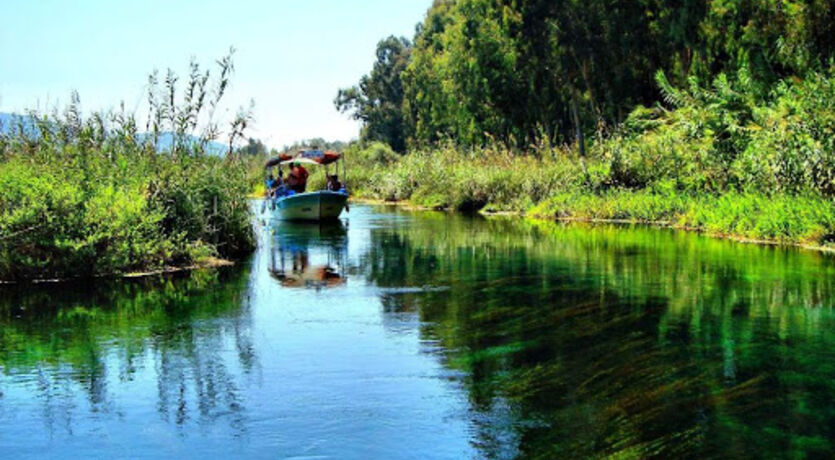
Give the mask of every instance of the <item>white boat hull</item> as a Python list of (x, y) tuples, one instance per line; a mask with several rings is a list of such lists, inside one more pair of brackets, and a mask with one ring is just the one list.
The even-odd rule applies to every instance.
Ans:
[(275, 219), (286, 220), (317, 221), (338, 219), (347, 203), (348, 195), (344, 193), (328, 191), (316, 191), (287, 196), (274, 199), (270, 206), (272, 215)]

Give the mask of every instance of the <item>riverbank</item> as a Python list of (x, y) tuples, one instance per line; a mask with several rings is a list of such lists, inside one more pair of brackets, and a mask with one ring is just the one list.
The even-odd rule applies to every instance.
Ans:
[(716, 237), (751, 243), (787, 245), (829, 251), (835, 247), (835, 205), (831, 199), (814, 192), (799, 193), (725, 190), (716, 192), (681, 187), (675, 180), (658, 180), (643, 187), (626, 187), (613, 184), (611, 164), (601, 155), (582, 160), (570, 149), (542, 149), (527, 155), (520, 155), (498, 149), (488, 149), (465, 153), (450, 148), (411, 153), (402, 157), (388, 152), (379, 144), (348, 152), (352, 165), (352, 193), (356, 198), (403, 203), (415, 209), (448, 209), (489, 214), (508, 213), (539, 219), (575, 221), (637, 223), (695, 231)]
[(630, 114), (613, 126), (598, 125), (579, 146), (572, 137), (561, 139), (570, 145), (554, 145), (547, 136), (534, 137), (523, 143), (486, 131), (487, 139), (477, 143), (442, 130), (432, 142), (413, 142), (402, 156), (380, 143), (353, 146), (346, 155), (353, 176), (348, 180), (354, 195), (390, 201), (406, 201), (419, 206), (469, 211), (516, 212), (546, 219), (613, 220), (661, 224), (734, 239), (821, 248), (835, 245), (835, 67), (810, 69), (799, 76), (755, 86), (744, 70), (735, 76), (716, 75), (711, 82), (694, 80), (685, 88), (675, 88), (661, 71), (655, 78), (666, 103), (634, 107)]
[[(187, 265), (177, 266), (166, 266), (151, 270), (122, 273), (101, 274), (93, 278), (102, 279), (121, 279), (125, 280), (132, 279), (148, 278), (163, 275), (174, 275), (203, 270), (207, 270), (235, 266), (236, 262), (231, 260), (212, 257), (206, 257), (208, 258), (196, 260)], [(59, 284), (70, 283), (75, 281), (84, 280), (90, 278), (79, 277), (71, 278), (41, 278), (12, 281), (0, 280), (0, 286), (12, 286), (24, 284), (41, 285)]]
[[(632, 218), (611, 218), (583, 216), (558, 216), (537, 214), (535, 210), (531, 212), (512, 210), (481, 209), (477, 212), (486, 217), (515, 217), (537, 222), (554, 222), (600, 224), (641, 225), (651, 227), (675, 229), (702, 234), (713, 238), (731, 240), (739, 243), (772, 246), (788, 246), (808, 250), (829, 253), (835, 253), (835, 243), (829, 242), (818, 244), (798, 241), (794, 242), (785, 240), (754, 238), (732, 233), (719, 231), (713, 231), (707, 228), (689, 225), (674, 221), (664, 220), (651, 220)], [(374, 205), (390, 205), (413, 211), (432, 211), (461, 212), (449, 207), (431, 207), (416, 204), (407, 200), (403, 201), (394, 201), (371, 198), (358, 197), (352, 198), (352, 202)]]
[(247, 198), (249, 161), (235, 156), (224, 158), (195, 152), (185, 155), (170, 152), (158, 153), (152, 146), (134, 144), (123, 150), (102, 146), (82, 153), (49, 147), (31, 151), (8, 149), (0, 162), (0, 243), (0, 286), (40, 284), (66, 284), (93, 279), (99, 281), (147, 278), (234, 266), (255, 249), (251, 204)]
[(69, 104), (48, 114), (33, 110), (10, 118), (6, 126), (0, 126), (0, 280), (15, 281), (84, 279), (177, 271), (245, 257), (255, 248), (250, 205), (246, 197), (250, 187), (249, 178), (253, 165), (231, 149), (242, 135), (252, 113), (241, 109), (229, 123), (227, 150), (215, 141), (221, 132), (211, 114), (221, 103), (232, 67), (232, 50), (217, 62), (217, 74), (192, 60), (182, 96), (172, 83), (179, 79), (170, 68), (163, 87), (155, 70), (148, 78), (148, 121), (143, 132), (134, 114), (124, 109), (83, 113), (78, 93), (72, 93)]
[(206, 265), (205, 261), (234, 260), (250, 253), (255, 242), (251, 226), (251, 209), (246, 197), (248, 187), (245, 166), (235, 159), (198, 155), (158, 154), (150, 147), (136, 146), (122, 150), (109, 145), (81, 150), (71, 147), (40, 146), (38, 150), (8, 149), (0, 164), (0, 280), (15, 281), (85, 279), (171, 271)]

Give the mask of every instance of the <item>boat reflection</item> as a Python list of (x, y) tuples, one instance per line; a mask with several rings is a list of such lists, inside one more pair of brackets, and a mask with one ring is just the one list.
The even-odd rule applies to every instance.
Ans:
[(343, 285), (346, 280), (345, 274), (347, 255), (347, 228), (342, 221), (322, 223), (280, 221), (273, 224), (270, 228), (272, 235), (271, 242), (269, 271), (271, 276), (280, 282), (282, 286), (318, 289)]

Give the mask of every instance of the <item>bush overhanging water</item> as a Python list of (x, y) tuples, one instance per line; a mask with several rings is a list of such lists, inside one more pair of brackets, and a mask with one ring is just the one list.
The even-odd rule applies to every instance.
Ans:
[[(215, 81), (194, 62), (183, 94), (176, 91), (176, 77), (170, 70), (161, 88), (154, 73), (150, 78), (148, 132), (140, 135), (135, 117), (122, 111), (82, 117), (77, 95), (63, 113), (46, 116), (34, 112), (18, 119), (0, 133), (0, 280), (87, 277), (194, 264), (209, 257), (235, 257), (250, 251), (254, 246), (249, 207), (245, 197), (249, 189), (246, 165), (231, 153), (225, 156), (206, 154), (208, 144), (221, 132), (212, 117), (225, 91), (232, 68), (230, 56), (219, 61), (220, 73)], [(242, 134), (250, 115), (241, 111), (230, 125), (229, 146)], [(171, 140), (166, 146), (160, 139)]]

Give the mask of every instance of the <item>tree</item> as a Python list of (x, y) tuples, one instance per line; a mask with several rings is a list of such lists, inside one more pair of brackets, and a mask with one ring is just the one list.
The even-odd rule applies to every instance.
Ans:
[(636, 106), (664, 103), (654, 76), (661, 70), (675, 86), (683, 86), (692, 78), (711, 82), (718, 74), (737, 75), (739, 70), (761, 84), (764, 98), (775, 82), (823, 66), (835, 53), (835, 0), (607, 0), (435, 0), (416, 32), (413, 48), (405, 49), (405, 39), (388, 38), (378, 45), (378, 62), (358, 86), (341, 91), (336, 102), (341, 111), (353, 110), (356, 118), (365, 121), (364, 137), (389, 142), (400, 152), (404, 147), (404, 138), (412, 147), (452, 141), (461, 146), (475, 147), (497, 141), (520, 151), (545, 140), (553, 144), (577, 141), (582, 150), (584, 136), (605, 134), (626, 119)]
[(370, 74), (362, 77), (358, 85), (344, 89), (340, 89), (334, 101), (336, 108), (341, 112), (352, 112), (352, 117), (363, 122), (362, 136), (363, 140), (375, 140), (388, 143), (394, 150), (403, 153), (406, 148), (407, 131), (403, 115), (403, 86), (401, 75), (409, 61), (412, 45), (407, 38), (390, 36), (378, 43), (376, 53), (377, 59)]
[(266, 154), (268, 150), (261, 140), (250, 137), (246, 145), (242, 147), (238, 150), (239, 153), (247, 155), (262, 155)]

